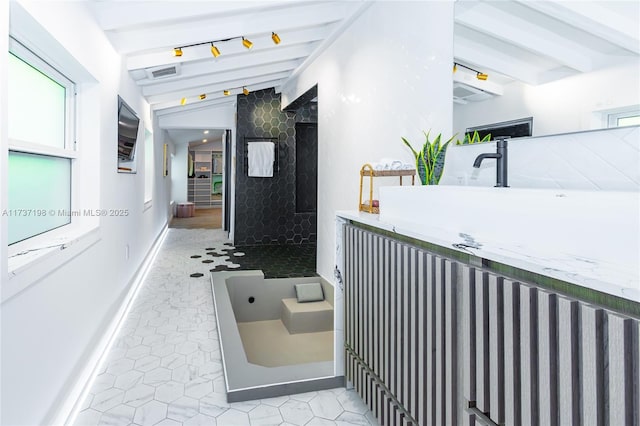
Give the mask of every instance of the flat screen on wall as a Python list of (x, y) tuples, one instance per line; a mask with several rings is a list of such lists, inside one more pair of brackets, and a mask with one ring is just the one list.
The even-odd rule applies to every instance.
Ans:
[(130, 107), (118, 96), (118, 159), (124, 161), (133, 161), (135, 154), (135, 150), (137, 139), (139, 124), (140, 121), (133, 109)]

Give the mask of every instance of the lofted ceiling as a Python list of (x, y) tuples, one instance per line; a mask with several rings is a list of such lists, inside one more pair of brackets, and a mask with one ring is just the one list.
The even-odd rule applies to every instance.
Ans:
[[(95, 0), (90, 3), (91, 10), (116, 50), (125, 57), (127, 69), (158, 116), (189, 110), (206, 108), (216, 105), (235, 102), (236, 95), (241, 93), (245, 87), (250, 91), (280, 86), (342, 32), (366, 5), (364, 1), (296, 1), (290, 0), (250, 1), (131, 1)], [(212, 40), (221, 53), (217, 58), (212, 55), (211, 45)], [(242, 43), (242, 36), (254, 43), (251, 49), (245, 48)], [(280, 37), (281, 43), (276, 45), (272, 39), (272, 31)], [(182, 46), (182, 57), (176, 57), (173, 50)], [(230, 95), (225, 96), (224, 90), (229, 90)]]
[[(125, 59), (127, 68), (158, 116), (235, 102), (244, 87), (251, 91), (273, 87), (277, 89), (309, 63), (343, 31), (349, 31), (348, 26), (371, 2), (366, 0), (342, 1), (304, 1), (300, 0), (232, 1), (205, 0), (197, 1), (137, 1), (93, 0), (88, 5), (115, 48)], [(633, 0), (614, 1), (510, 0), (456, 0), (455, 5), (454, 40), (454, 61), (490, 76), (487, 81), (476, 80), (474, 72), (461, 68), (454, 75), (454, 100), (460, 103), (483, 100), (502, 93), (504, 84), (516, 81), (534, 85), (633, 61), (640, 57), (640, 2)], [(222, 54), (215, 59), (210, 50), (212, 40)], [(248, 51), (242, 44), (242, 36), (252, 41), (254, 46)], [(277, 45), (271, 40), (273, 31), (283, 40)], [(181, 57), (173, 56), (175, 47), (183, 47)], [(224, 90), (230, 90), (230, 96), (224, 96)]]
[(461, 103), (468, 101), (480, 101), (502, 93), (502, 86), (515, 80), (532, 85), (542, 84), (570, 76), (633, 62), (638, 64), (640, 56), (640, 2), (635, 0), (569, 1), (534, 0), (500, 1), (458, 0), (455, 4), (454, 43), (454, 61), (490, 75), (486, 81), (476, 80), (475, 73), (464, 70), (454, 75), (454, 99)]

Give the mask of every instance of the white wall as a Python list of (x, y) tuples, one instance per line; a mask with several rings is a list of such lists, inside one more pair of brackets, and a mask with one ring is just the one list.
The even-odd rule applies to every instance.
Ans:
[(176, 204), (180, 203), (184, 203), (188, 201), (187, 175), (188, 175), (188, 144), (184, 143), (175, 143), (175, 155), (172, 160), (172, 170), (171, 174), (172, 186), (172, 199)]
[(471, 102), (464, 105), (454, 103), (453, 114), (453, 134), (458, 133), (462, 139), (465, 128), (528, 117), (533, 117), (533, 136), (547, 135), (607, 127), (601, 120), (599, 111), (640, 104), (640, 63), (636, 61), (630, 64), (578, 75), (535, 86), (514, 82), (504, 86), (504, 94), (482, 102)]
[(318, 242), (317, 272), (332, 283), (335, 264), (335, 214), (337, 210), (357, 210), (359, 187), (359, 171), (363, 164), (385, 157), (414, 162), (412, 154), (401, 142), (402, 135), (417, 144), (423, 140), (422, 130), (432, 129), (436, 133), (448, 134), (452, 121), (452, 90), (451, 67), (453, 59), (453, 2), (375, 2), (332, 44), (307, 68), (282, 89), (284, 107), (314, 85), (318, 85)]
[[(117, 94), (121, 95), (138, 113), (150, 128), (150, 109), (124, 68), (121, 58), (113, 49), (83, 2), (49, 2), (22, 0), (17, 3), (2, 2), (0, 16), (5, 16), (9, 7), (16, 11), (22, 6), (48, 36), (37, 41), (45, 51), (61, 48), (74, 60), (67, 66), (81, 68), (90, 78), (80, 85), (78, 138), (83, 164), (77, 178), (87, 190), (81, 190), (84, 206), (94, 209), (123, 209), (129, 212), (127, 216), (103, 217), (97, 220), (99, 240), (75, 256), (70, 255), (72, 249), (62, 250), (49, 257), (57, 266), (45, 270), (46, 261), (38, 262), (28, 268), (30, 272), (7, 278), (7, 253), (2, 250), (2, 291), (18, 285), (26, 289), (1, 303), (2, 336), (2, 393), (1, 397), (2, 415), (0, 423), (10, 425), (50, 424), (76, 383), (81, 370), (98, 345), (132, 283), (132, 279), (152, 245), (167, 222), (168, 180), (161, 176), (162, 145), (156, 139), (154, 194), (151, 208), (144, 210), (144, 143), (140, 144), (138, 152), (138, 174), (118, 174), (116, 153), (117, 125)], [(9, 31), (1, 25), (0, 45), (6, 47)], [(0, 55), (0, 70), (6, 70), (7, 55)], [(6, 189), (3, 185), (1, 209), (6, 207)], [(31, 271), (37, 271), (42, 278), (30, 280)], [(2, 164), (6, 164), (7, 150), (1, 150)], [(7, 167), (2, 167), (0, 182), (4, 182)], [(6, 110), (0, 108), (2, 121), (6, 124)], [(3, 146), (6, 139), (6, 125), (2, 124)], [(12, 26), (23, 28), (22, 23), (13, 21)], [(2, 84), (6, 84), (6, 74), (1, 72)], [(129, 246), (129, 259), (125, 257), (125, 246)], [(7, 101), (3, 91), (2, 106)], [(0, 245), (6, 245), (4, 234)]]

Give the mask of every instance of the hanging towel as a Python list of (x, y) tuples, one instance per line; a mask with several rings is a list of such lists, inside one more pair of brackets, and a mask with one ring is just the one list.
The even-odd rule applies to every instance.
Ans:
[(274, 154), (275, 146), (273, 142), (250, 142), (248, 145), (248, 177), (273, 177)]

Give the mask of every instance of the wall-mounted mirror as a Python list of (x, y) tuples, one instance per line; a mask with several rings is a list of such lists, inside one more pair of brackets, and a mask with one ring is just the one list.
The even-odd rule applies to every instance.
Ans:
[(572, 132), (624, 125), (640, 124), (640, 57), (640, 2), (630, 1), (482, 1), (459, 0), (455, 4), (454, 47), (454, 83), (453, 132), (462, 140), (465, 129), (532, 117), (532, 136)]

